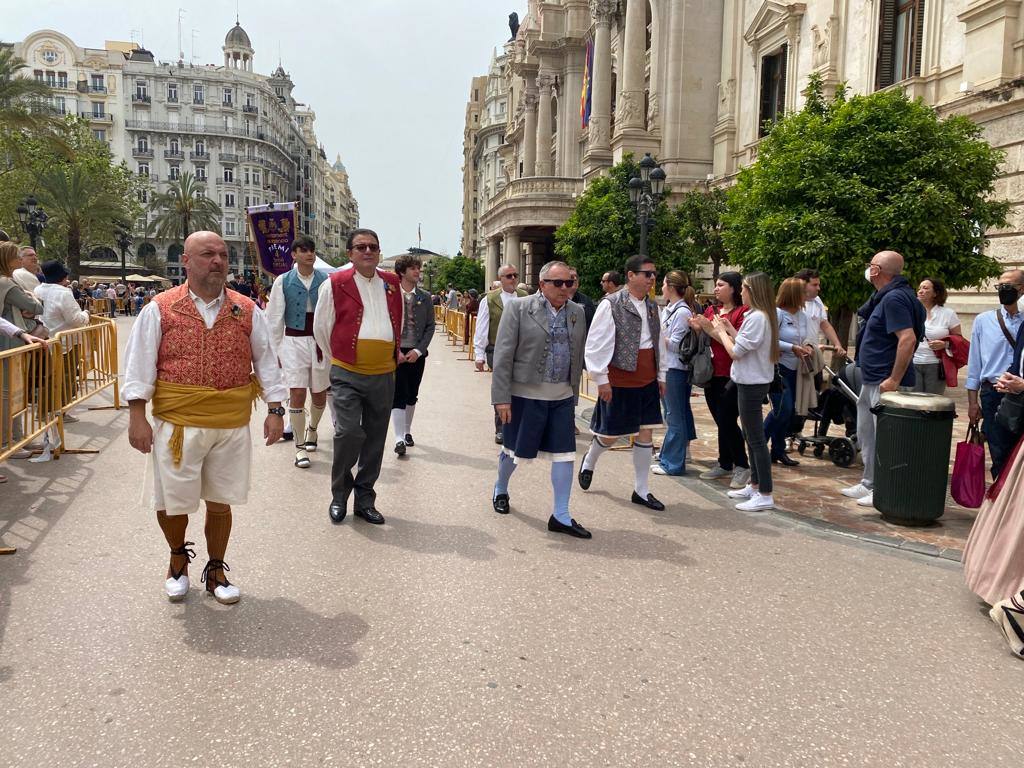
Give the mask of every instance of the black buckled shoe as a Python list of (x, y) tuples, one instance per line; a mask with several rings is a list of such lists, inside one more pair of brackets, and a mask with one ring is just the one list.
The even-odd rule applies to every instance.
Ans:
[(495, 443), (499, 445), (503, 445), (503, 435), (501, 431), (495, 433)]
[(549, 519), (547, 528), (551, 532), (562, 533), (579, 538), (586, 539), (592, 538), (592, 534), (574, 519), (571, 519), (571, 525), (566, 525), (561, 523), (552, 515)]
[(394, 453), (400, 457), (406, 455), (406, 443), (401, 440), (396, 442), (394, 449)]
[(494, 511), (500, 514), (509, 514), (510, 510), (510, 496), (506, 493), (504, 494), (498, 494), (493, 498), (492, 503)]
[(347, 514), (346, 504), (332, 501), (329, 507), (329, 515), (332, 522), (336, 524), (339, 524), (343, 522)]
[(377, 525), (381, 525), (385, 523), (385, 520), (382, 514), (377, 511), (373, 506), (355, 510), (354, 514), (369, 523)]
[(581, 467), (578, 474), (578, 483), (583, 490), (588, 490), (591, 485), (593, 477), (593, 471), (591, 470), (584, 469), (581, 461)]
[(404, 437), (405, 444), (409, 447), (415, 447), (415, 442), (411, 434), (407, 433)]
[(665, 505), (656, 498), (652, 494), (648, 493), (646, 499), (643, 498), (634, 491), (631, 498), (632, 503), (644, 506), (655, 511), (662, 511), (665, 509)]

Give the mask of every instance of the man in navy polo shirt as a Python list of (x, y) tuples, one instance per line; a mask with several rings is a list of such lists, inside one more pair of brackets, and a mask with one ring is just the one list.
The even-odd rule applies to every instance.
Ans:
[(875, 294), (857, 311), (860, 322), (856, 343), (856, 357), (863, 383), (858, 402), (857, 436), (865, 469), (861, 482), (840, 492), (844, 495), (856, 499), (859, 506), (873, 507), (873, 487), (876, 419), (871, 409), (879, 404), (881, 394), (914, 385), (914, 371), (911, 363), (914, 351), (924, 333), (925, 310), (906, 278), (902, 276), (904, 257), (895, 251), (882, 251), (873, 256), (865, 272), (865, 277), (875, 289)]

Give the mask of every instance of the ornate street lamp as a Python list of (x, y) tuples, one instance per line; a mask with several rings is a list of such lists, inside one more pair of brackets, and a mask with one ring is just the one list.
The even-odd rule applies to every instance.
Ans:
[(49, 217), (42, 208), (38, 206), (37, 200), (31, 194), (16, 209), (22, 229), (28, 236), (33, 249), (37, 248), (37, 239), (41, 241), (41, 233), (45, 228)]
[(115, 239), (121, 254), (121, 281), (127, 285), (126, 257), (126, 253), (132, 244), (133, 240), (126, 226), (122, 223), (118, 223), (115, 235)]
[(663, 197), (666, 179), (666, 173), (653, 158), (650, 153), (646, 153), (644, 157), (639, 164), (639, 172), (632, 177), (628, 184), (630, 200), (635, 206), (637, 218), (640, 229), (640, 240), (638, 250), (639, 255), (648, 257), (647, 242), (650, 221), (659, 203)]

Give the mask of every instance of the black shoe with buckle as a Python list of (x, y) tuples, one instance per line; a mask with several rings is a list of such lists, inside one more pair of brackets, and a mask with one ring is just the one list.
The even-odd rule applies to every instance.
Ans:
[(632, 503), (644, 506), (655, 511), (663, 511), (665, 508), (664, 504), (657, 499), (653, 494), (648, 493), (646, 499), (642, 498), (639, 494), (634, 491), (631, 498)]
[(405, 444), (409, 447), (415, 447), (415, 442), (411, 434), (407, 433), (404, 437)]
[(553, 515), (549, 518), (548, 525), (548, 531), (562, 533), (579, 538), (586, 539), (592, 538), (592, 534), (572, 518), (570, 525), (566, 525), (558, 521)]
[(492, 503), (494, 511), (500, 514), (509, 514), (510, 510), (510, 496), (506, 493), (498, 494), (493, 498)]
[(581, 461), (581, 467), (578, 476), (578, 483), (583, 490), (588, 490), (591, 485), (593, 477), (593, 471), (583, 468), (583, 465)]
[(395, 454), (400, 457), (406, 455), (406, 442), (400, 440), (395, 443), (394, 450)]

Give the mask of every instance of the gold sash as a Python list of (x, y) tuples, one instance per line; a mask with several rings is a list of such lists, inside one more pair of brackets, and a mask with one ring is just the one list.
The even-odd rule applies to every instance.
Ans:
[(364, 375), (378, 375), (394, 372), (396, 368), (395, 351), (394, 342), (375, 339), (358, 339), (356, 347), (356, 360), (355, 365), (332, 358), (332, 363), (346, 370)]
[(249, 423), (253, 404), (263, 391), (257, 378), (253, 375), (246, 385), (221, 391), (211, 387), (178, 384), (157, 380), (152, 403), (153, 416), (174, 425), (169, 445), (175, 466), (179, 466), (182, 458), (184, 426), (217, 429), (234, 429), (245, 426)]

